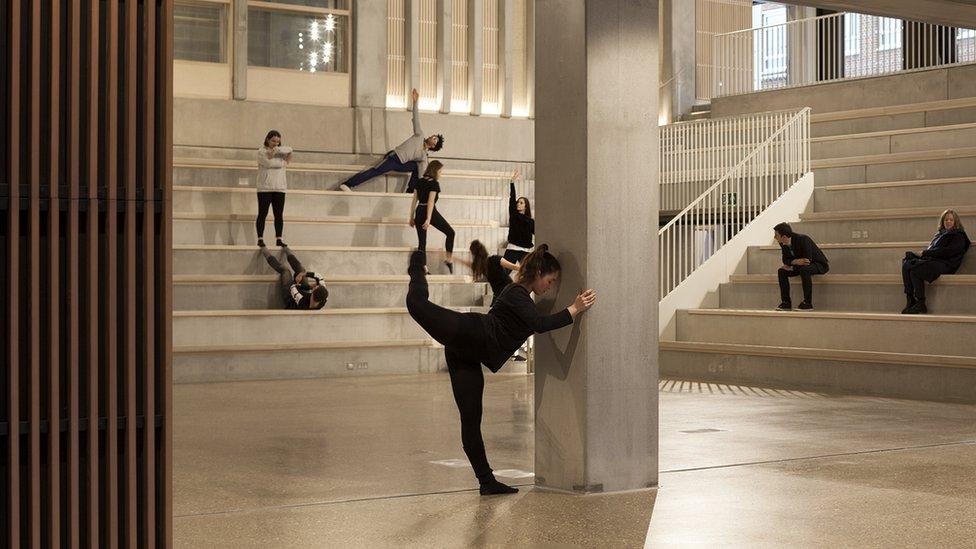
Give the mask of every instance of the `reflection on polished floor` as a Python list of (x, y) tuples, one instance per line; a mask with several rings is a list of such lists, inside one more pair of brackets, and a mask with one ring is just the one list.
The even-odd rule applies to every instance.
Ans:
[(446, 374), (176, 386), (175, 392), (174, 483), (175, 542), (177, 547), (426, 547), (519, 546), (670, 547), (972, 546), (972, 532), (976, 531), (976, 407), (667, 381), (661, 383), (661, 474), (659, 490), (579, 497), (533, 489), (532, 376), (488, 375), (484, 428), (491, 463), (503, 480), (523, 487), (518, 495), (481, 498), (460, 447), (457, 419)]

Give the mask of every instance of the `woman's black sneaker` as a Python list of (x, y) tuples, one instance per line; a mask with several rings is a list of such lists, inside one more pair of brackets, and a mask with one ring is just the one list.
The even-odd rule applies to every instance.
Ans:
[(258, 247), (263, 248), (267, 247), (263, 239), (259, 238), (257, 241), (257, 243)]
[(454, 265), (452, 262), (444, 261), (444, 263), (447, 267), (449, 271), (452, 276), (454, 273)]
[(813, 310), (813, 307), (811, 303), (805, 302), (801, 302), (801, 303), (798, 307), (799, 310)]
[(776, 310), (781, 311), (790, 311), (792, 310), (792, 306), (790, 302), (782, 302), (776, 309)]

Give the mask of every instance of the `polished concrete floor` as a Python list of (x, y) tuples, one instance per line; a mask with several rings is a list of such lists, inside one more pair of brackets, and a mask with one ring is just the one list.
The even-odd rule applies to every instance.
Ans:
[(456, 414), (446, 374), (176, 386), (175, 394), (174, 481), (175, 542), (177, 547), (552, 547), (575, 546), (604, 547), (972, 547), (976, 523), (976, 406), (942, 404), (667, 381), (661, 383), (660, 489), (612, 495), (573, 496), (532, 489), (532, 376), (488, 375), (484, 429), (490, 459), (500, 479), (523, 487), (517, 496), (480, 497), (460, 446)]

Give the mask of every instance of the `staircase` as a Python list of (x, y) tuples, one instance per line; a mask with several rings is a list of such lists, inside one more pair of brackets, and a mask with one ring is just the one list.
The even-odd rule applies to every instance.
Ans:
[[(257, 249), (254, 225), (256, 210), (254, 151), (227, 149), (176, 147), (174, 151), (173, 232), (173, 307), (174, 381), (178, 383), (319, 377), (325, 376), (432, 372), (443, 368), (442, 349), (411, 319), (404, 306), (408, 279), (405, 273), (410, 252), (416, 247), (416, 233), (406, 222), (411, 196), (401, 192), (406, 180), (398, 176), (376, 178), (351, 193), (328, 190), (375, 159), (345, 155), (298, 153), (288, 172), (289, 191), (285, 208), (285, 241), (308, 269), (324, 273), (331, 296), (323, 311), (284, 311), (275, 275)], [(455, 256), (467, 259), (467, 245), (474, 238), (482, 240), (490, 251), (504, 245), (508, 218), (508, 179), (514, 163), (447, 160), (438, 208), (456, 229)], [(458, 310), (482, 310), (486, 304), (486, 284), (472, 282), (469, 271), (458, 263), (452, 276), (443, 264), (443, 238), (437, 231), (428, 238), (431, 300)], [(519, 191), (532, 198), (532, 181), (518, 183)], [(265, 238), (273, 244), (273, 223), (269, 215)]]
[[(899, 315), (904, 303), (900, 266), (905, 250), (922, 250), (937, 228), (939, 214), (948, 206), (957, 210), (970, 233), (976, 232), (976, 146), (976, 97), (905, 105), (815, 114), (811, 117), (812, 153), (816, 187), (812, 206), (793, 230), (813, 236), (830, 260), (830, 274), (814, 278), (814, 312), (775, 312), (779, 297), (775, 273), (781, 263), (778, 245), (751, 247), (740, 273), (719, 288), (719, 308), (678, 311), (675, 341), (661, 341), (661, 376), (724, 383), (754, 383), (774, 386), (960, 402), (976, 402), (976, 251), (970, 251), (957, 275), (944, 276), (927, 289), (929, 316)], [(795, 303), (800, 300), (799, 280), (791, 281)]]

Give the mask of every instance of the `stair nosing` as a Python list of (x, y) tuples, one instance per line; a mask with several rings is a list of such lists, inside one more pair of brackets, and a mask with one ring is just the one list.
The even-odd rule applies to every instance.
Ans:
[[(405, 220), (407, 216), (395, 218), (362, 218), (358, 222), (353, 218), (327, 217), (321, 218), (288, 216), (288, 223), (322, 225), (371, 225), (375, 226), (396, 225), (409, 226)], [(253, 223), (256, 212), (249, 214), (200, 214), (189, 212), (174, 212), (171, 219), (179, 221), (226, 222), (244, 222)], [(452, 226), (465, 227), (508, 228), (496, 222), (485, 220), (451, 219)]]
[[(225, 159), (182, 157), (172, 158), (172, 167), (177, 168), (202, 168), (225, 169), (257, 169), (256, 161), (240, 159)], [(306, 172), (356, 173), (368, 168), (372, 165), (294, 162), (287, 166), (286, 170)], [(459, 170), (445, 169), (442, 175), (450, 177), (481, 179), (509, 179), (512, 173), (489, 170)]]
[[(398, 197), (408, 201), (412, 195), (404, 193), (363, 191), (350, 192), (330, 190), (304, 189), (288, 189), (287, 194), (299, 194), (319, 196), (376, 197)], [(252, 186), (242, 187), (230, 187), (183, 185), (173, 185), (173, 191), (192, 192), (239, 193), (256, 194), (256, 188)], [(440, 195), (440, 199), (465, 200), (502, 200), (506, 197), (491, 195), (457, 195), (444, 193)]]
[[(901, 276), (897, 275), (855, 274), (827, 274), (820, 276), (813, 277), (814, 284), (854, 285), (863, 284), (888, 284), (901, 286), (903, 282)], [(777, 276), (768, 274), (749, 274), (745, 275), (731, 275), (730, 282), (737, 284), (764, 284), (777, 283)], [(938, 285), (956, 285), (961, 286), (976, 285), (976, 275), (959, 274), (941, 275), (933, 284)]]
[[(272, 283), (278, 280), (278, 275), (242, 275), (237, 274), (233, 275), (173, 275), (173, 285), (202, 284), (241, 284)], [(362, 276), (348, 275), (323, 275), (324, 280), (329, 284), (409, 284), (409, 277), (405, 275), (378, 275), (374, 276), (366, 275)], [(482, 282), (475, 282), (470, 276), (462, 275), (427, 275), (427, 281), (432, 284), (486, 284)]]
[(412, 339), (414, 340), (357, 341), (319, 342), (231, 345), (221, 345), (217, 346), (201, 345), (173, 346), (173, 354), (235, 353), (240, 352), (280, 351), (289, 350), (344, 349), (395, 348), (399, 347), (416, 348), (435, 348), (440, 346), (432, 340)]
[(845, 167), (913, 162), (936, 160), (944, 160), (958, 158), (967, 158), (976, 156), (976, 147), (968, 147), (964, 148), (940, 149), (869, 155), (810, 160), (811, 169), (825, 169)]
[(976, 107), (976, 97), (968, 97), (966, 98), (946, 99), (886, 106), (880, 107), (870, 107), (859, 109), (852, 109), (811, 114), (811, 124), (885, 116), (901, 114), (922, 113), (932, 111), (951, 110), (959, 108)]
[[(289, 248), (294, 251), (306, 251), (315, 252), (319, 251), (354, 252), (410, 252), (417, 249), (412, 246), (318, 246), (290, 245)], [(255, 245), (174, 244), (171, 247), (173, 251), (252, 251), (259, 254), (259, 248)], [(438, 248), (428, 248), (427, 253), (440, 253), (446, 250)], [(454, 255), (462, 255), (471, 254), (468, 250), (454, 250)]]
[(752, 309), (703, 309), (688, 309), (682, 310), (691, 315), (714, 316), (772, 317), (783, 317), (840, 320), (858, 320), (904, 322), (934, 322), (967, 324), (976, 323), (976, 315), (906, 315), (895, 313), (874, 313), (830, 311), (783, 311)]
[[(897, 219), (938, 217), (946, 208), (938, 207), (921, 207), (917, 208), (897, 208), (862, 210), (842, 210), (806, 213), (800, 213), (800, 221), (838, 221), (872, 219)], [(952, 208), (961, 216), (976, 215), (976, 206), (969, 205)]]
[(851, 139), (869, 139), (874, 138), (937, 132), (942, 131), (952, 131), (970, 129), (976, 129), (976, 122), (967, 122), (969, 123), (949, 124), (938, 126), (927, 126), (870, 132), (865, 132), (850, 134), (842, 134), (810, 138), (810, 143), (821, 143), (835, 141), (841, 141)]
[(976, 183), (976, 177), (957, 177), (955, 178), (941, 178), (883, 182), (825, 186), (817, 188), (827, 191), (844, 191), (872, 189), (923, 186), (946, 185), (972, 183)]
[(685, 352), (701, 352), (713, 354), (738, 354), (758, 356), (774, 356), (815, 359), (836, 362), (846, 361), (851, 362), (915, 365), (931, 367), (962, 368), (976, 368), (976, 357), (949, 355), (912, 354), (875, 351), (840, 349), (820, 349), (816, 348), (722, 343), (687, 341), (661, 341), (661, 350)]
[[(326, 308), (318, 310), (276, 309), (238, 309), (216, 310), (177, 310), (172, 312), (173, 318), (206, 318), (239, 317), (282, 316), (317, 316), (322, 315), (326, 316), (369, 315), (408, 315), (409, 313), (406, 307), (370, 308)], [(460, 312), (466, 312), (483, 309), (485, 307), (474, 306), (446, 307)]]
[[(928, 241), (915, 241), (911, 242), (872, 242), (850, 243), (827, 243), (817, 244), (820, 249), (837, 249), (886, 248), (890, 248), (913, 249), (917, 247), (929, 245)], [(763, 251), (781, 251), (780, 245), (764, 245), (757, 247)]]

